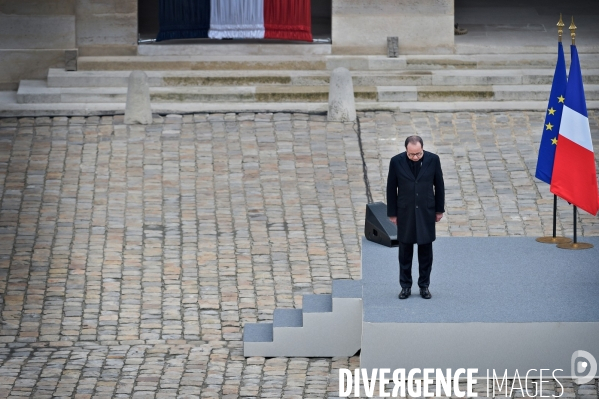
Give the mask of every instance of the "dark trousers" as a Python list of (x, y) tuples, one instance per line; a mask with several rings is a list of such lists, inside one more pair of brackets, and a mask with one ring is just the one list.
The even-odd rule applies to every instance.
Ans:
[[(411, 288), (412, 284), (412, 264), (414, 244), (406, 244), (399, 242), (399, 248), (398, 255), (400, 271), (399, 275), (400, 285), (403, 288)], [(419, 271), (418, 286), (421, 288), (427, 288), (430, 283), (430, 276), (433, 260), (433, 252), (432, 243), (426, 244), (418, 245), (418, 253)]]

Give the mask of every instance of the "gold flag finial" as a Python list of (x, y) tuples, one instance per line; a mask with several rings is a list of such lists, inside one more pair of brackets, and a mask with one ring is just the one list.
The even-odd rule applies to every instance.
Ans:
[(558, 30), (558, 41), (561, 42), (562, 40), (563, 28), (565, 25), (563, 22), (562, 18), (562, 14), (560, 12), (560, 18), (557, 24)]
[(572, 21), (570, 26), (569, 27), (570, 32), (572, 40), (572, 45), (575, 45), (575, 38), (576, 34), (575, 31), (577, 28), (574, 23), (574, 19), (572, 15)]

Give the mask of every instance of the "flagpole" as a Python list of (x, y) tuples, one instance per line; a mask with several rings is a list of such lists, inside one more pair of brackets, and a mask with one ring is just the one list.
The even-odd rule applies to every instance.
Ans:
[[(553, 202), (553, 232), (552, 236), (548, 236), (538, 237), (535, 241), (542, 243), (555, 244), (570, 243), (572, 240), (566, 237), (557, 237), (556, 231), (557, 215), (557, 195), (554, 195)], [(560, 43), (562, 42), (563, 28), (565, 25), (562, 20), (562, 15), (560, 12), (560, 18), (557, 24), (558, 30), (558, 42)]]
[(569, 243), (558, 244), (557, 247), (563, 249), (580, 250), (585, 249), (589, 249), (594, 247), (592, 243), (577, 242), (577, 207), (573, 204), (573, 241)]
[[(560, 244), (557, 245), (558, 248), (576, 250), (589, 249), (594, 247), (593, 244), (587, 243), (581, 243), (577, 242), (577, 207), (573, 204), (573, 242)], [(575, 46), (575, 31), (577, 27), (575, 25), (573, 15), (572, 17), (572, 21), (569, 29), (571, 33), (572, 45)]]
[(557, 237), (557, 226), (556, 228), (557, 220), (557, 195), (554, 195), (553, 202), (553, 227), (552, 236), (547, 236), (539, 237), (535, 240), (540, 243), (553, 244), (561, 244), (570, 243), (573, 241), (569, 238), (561, 236)]
[(573, 206), (573, 244), (576, 244), (577, 242), (577, 208), (574, 204)]
[(556, 236), (556, 225), (557, 201), (557, 195), (554, 194), (553, 209), (553, 238), (557, 237)]

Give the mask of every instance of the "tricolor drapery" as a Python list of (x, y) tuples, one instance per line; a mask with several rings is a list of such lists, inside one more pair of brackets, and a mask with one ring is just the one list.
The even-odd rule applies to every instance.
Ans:
[(160, 30), (156, 41), (186, 38), (204, 38), (209, 37), (215, 39), (266, 38), (284, 40), (312, 41), (311, 26), (311, 7), (310, 0), (160, 0)]

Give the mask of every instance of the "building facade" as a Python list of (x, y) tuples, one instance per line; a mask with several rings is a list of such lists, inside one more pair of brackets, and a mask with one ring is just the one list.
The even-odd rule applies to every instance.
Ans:
[[(133, 56), (138, 54), (138, 41), (140, 34), (151, 35), (157, 28), (157, 0), (0, 0), (0, 90), (15, 90), (22, 79), (44, 79), (49, 68), (65, 67), (65, 50), (77, 49), (79, 56)], [(320, 33), (325, 35), (330, 32), (331, 54), (350, 55), (382, 55), (387, 53), (387, 36), (399, 37), (399, 51), (403, 54), (451, 54), (454, 47), (454, 0), (312, 0), (313, 24), (318, 24)]]

